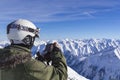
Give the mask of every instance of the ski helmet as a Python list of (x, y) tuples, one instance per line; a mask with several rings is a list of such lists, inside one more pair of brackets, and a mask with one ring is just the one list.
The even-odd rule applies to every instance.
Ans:
[(7, 36), (11, 43), (12, 44), (20, 44), (29, 45), (27, 46), (32, 45), (33, 45), (35, 38), (36, 37), (38, 37), (39, 31), (39, 30), (32, 22), (25, 19), (19, 19), (17, 20), (16, 20), (12, 22), (9, 24), (8, 23), (7, 30)]

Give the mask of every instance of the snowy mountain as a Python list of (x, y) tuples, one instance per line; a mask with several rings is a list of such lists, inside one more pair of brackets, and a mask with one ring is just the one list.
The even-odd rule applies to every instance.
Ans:
[(81, 76), (72, 69), (69, 67), (68, 68), (68, 80), (90, 80), (88, 79), (87, 79), (82, 76)]
[(0, 48), (3, 48), (11, 43), (7, 42), (9, 41), (0, 41)]
[[(68, 80), (89, 80), (85, 78), (80, 75), (71, 68), (68, 66)], [(0, 48), (3, 48), (11, 43), (7, 42), (9, 41), (3, 41), (1, 42), (0, 43)], [(40, 46), (37, 47), (34, 46), (32, 49), (34, 51), (40, 48), (38, 47)], [(44, 47), (44, 46), (43, 45), (43, 47)], [(41, 49), (42, 49), (42, 48), (41, 47)]]
[[(86, 77), (87, 78), (91, 80), (120, 80), (120, 48), (120, 40), (104, 39), (91, 39), (79, 40), (75, 40), (65, 39), (67, 40), (63, 40), (57, 41), (61, 47), (62, 50), (67, 60), (68, 66), (69, 66), (81, 75)], [(36, 42), (36, 44), (40, 43), (39, 44), (41, 45), (36, 45), (36, 49), (42, 51), (42, 50), (46, 44), (47, 43), (43, 41), (40, 42), (42, 43)], [(46, 42), (51, 42), (52, 41), (48, 41)]]
[[(76, 40), (67, 39), (63, 40), (54, 40), (58, 42), (61, 47), (62, 51), (64, 54), (67, 60), (67, 64), (78, 73), (83, 76), (91, 80), (120, 80), (120, 40), (110, 39), (92, 39)], [(35, 45), (32, 50), (34, 55), (35, 52), (38, 51), (42, 52), (46, 44), (50, 42), (55, 42), (53, 41), (37, 41), (39, 42), (35, 42)], [(74, 77), (76, 78), (75, 80), (77, 80), (76, 74), (72, 77)], [(68, 72), (69, 76), (72, 72), (69, 74)], [(83, 80), (81, 79), (77, 79), (80, 80)], [(75, 79), (71, 79), (73, 80)]]

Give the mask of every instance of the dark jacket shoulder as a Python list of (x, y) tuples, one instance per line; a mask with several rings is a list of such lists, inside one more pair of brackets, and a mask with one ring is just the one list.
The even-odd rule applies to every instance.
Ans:
[(8, 46), (3, 49), (0, 49), (0, 68), (7, 68), (11, 67), (9, 68), (13, 67), (11, 68), (16, 67), (16, 65), (23, 63), (24, 63), (30, 59), (31, 58), (31, 54), (29, 49), (19, 46), (15, 45), (10, 45), (12, 46)]

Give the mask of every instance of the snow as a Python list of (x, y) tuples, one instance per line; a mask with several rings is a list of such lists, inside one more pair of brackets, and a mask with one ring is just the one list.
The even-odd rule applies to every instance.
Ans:
[[(68, 66), (68, 80), (89, 80), (80, 75), (71, 68)], [(30, 50), (33, 52), (33, 56), (36, 54), (34, 53), (40, 50), (42, 52), (44, 49), (45, 44), (46, 46), (46, 42), (42, 41), (40, 42), (35, 42), (34, 47)], [(11, 43), (7, 42), (9, 41), (3, 41), (1, 42), (0, 43), (0, 48), (3, 48)]]
[(115, 55), (120, 59), (120, 47), (118, 47), (118, 48), (114, 50)]
[[(110, 80), (114, 79), (116, 80), (120, 80), (120, 72), (119, 74), (120, 68), (120, 40), (104, 39), (92, 39), (88, 40), (74, 40), (74, 42), (70, 40), (68, 40), (69, 42), (67, 43), (70, 43), (69, 46), (73, 46), (76, 47), (73, 45), (78, 44), (76, 48), (68, 47), (69, 48), (71, 52), (66, 52), (65, 48), (63, 48), (65, 53), (65, 55), (67, 59), (68, 65), (70, 66), (76, 71), (80, 74), (83, 74), (81, 75), (85, 76), (90, 79), (95, 80), (101, 80), (99, 79)], [(75, 51), (78, 50), (76, 54), (76, 52), (73, 51)], [(101, 75), (102, 77), (99, 76)], [(65, 41), (64, 43), (66, 43)], [(83, 44), (80, 44), (81, 43)]]
[(10, 44), (10, 42), (8, 41), (0, 41), (0, 48), (4, 48), (6, 46)]
[[(63, 53), (64, 53), (65, 57), (66, 57), (68, 66), (71, 66), (69, 67), (68, 68), (68, 75), (70, 79), (68, 80), (85, 80), (83, 76), (84, 76), (91, 80), (120, 80), (120, 47), (120, 40), (110, 39), (88, 39), (80, 40), (64, 39), (66, 40), (62, 40), (46, 41), (37, 41), (32, 49), (33, 53), (33, 57), (35, 55), (36, 51), (40, 51), (41, 52), (43, 51), (45, 46), (47, 43), (57, 41), (59, 44)], [(3, 48), (6, 44), (2, 42), (0, 42), (0, 48)]]
[(90, 80), (88, 79), (87, 79), (82, 76), (81, 76), (72, 69), (69, 67), (68, 68), (68, 80), (72, 80), (70, 79), (75, 80)]

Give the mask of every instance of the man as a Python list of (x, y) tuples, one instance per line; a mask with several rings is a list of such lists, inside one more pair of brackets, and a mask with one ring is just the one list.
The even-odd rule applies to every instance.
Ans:
[(23, 19), (19, 19), (15, 21), (10, 23), (7, 27), (7, 34), (9, 41), (10, 39), (11, 45), (4, 48), (5, 49), (0, 49), (0, 80), (67, 80), (67, 67), (65, 58), (61, 52), (60, 48), (58, 47), (56, 43), (50, 44), (47, 45), (45, 49), (44, 54), (41, 58), (42, 58), (49, 63), (49, 61), (52, 61), (52, 65), (47, 65), (41, 60), (39, 56), (38, 57), (38, 61), (37, 59), (33, 59), (31, 58), (31, 54), (30, 50), (32, 47), (34, 43), (35, 38), (39, 36), (38, 35), (39, 29), (31, 22), (27, 20)]

